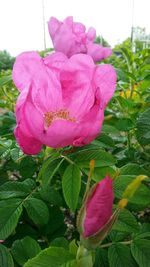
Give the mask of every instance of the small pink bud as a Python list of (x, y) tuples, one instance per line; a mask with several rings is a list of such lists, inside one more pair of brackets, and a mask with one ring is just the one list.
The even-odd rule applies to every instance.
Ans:
[(85, 204), (85, 215), (83, 225), (83, 234), (82, 232), (83, 237), (89, 237), (93, 235), (97, 232), (107, 223), (110, 218), (112, 214), (113, 198), (114, 200), (112, 185), (112, 179), (107, 176), (97, 184), (96, 185), (91, 195), (89, 195)]
[(83, 204), (79, 213), (78, 220), (77, 224), (81, 235), (84, 238), (88, 238), (96, 234), (102, 229), (112, 216), (112, 211), (114, 195), (113, 196), (112, 179), (108, 176), (105, 177), (105, 178), (91, 188)]
[(112, 179), (108, 176), (105, 177), (105, 178), (91, 188), (89, 192), (87, 193), (86, 197), (83, 201), (83, 204), (79, 212), (77, 219), (77, 226), (81, 236), (81, 242), (85, 248), (90, 249), (96, 248), (108, 234), (111, 230), (113, 225), (117, 219), (119, 211), (119, 209), (115, 209), (117, 210), (112, 214), (113, 203), (114, 197), (112, 183)]

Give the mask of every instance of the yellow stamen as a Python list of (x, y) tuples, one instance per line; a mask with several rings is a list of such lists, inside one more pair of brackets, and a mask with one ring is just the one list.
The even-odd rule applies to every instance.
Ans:
[(69, 111), (68, 111), (64, 109), (61, 109), (57, 111), (53, 111), (47, 112), (44, 114), (44, 118), (46, 126), (49, 127), (52, 123), (54, 120), (61, 119), (68, 120), (66, 121), (76, 122), (76, 119), (69, 116)]

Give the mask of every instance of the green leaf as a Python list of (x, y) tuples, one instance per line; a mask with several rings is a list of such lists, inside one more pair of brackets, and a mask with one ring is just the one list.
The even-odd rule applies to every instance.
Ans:
[(14, 265), (12, 257), (10, 253), (6, 247), (1, 244), (0, 245), (0, 267), (14, 267)]
[[(145, 184), (141, 184), (140, 188), (135, 192), (134, 196), (129, 199), (129, 203), (130, 207), (132, 204), (132, 208), (134, 208), (134, 210), (139, 210), (146, 207), (150, 204), (150, 199), (149, 194), (150, 196), (150, 190)], [(136, 176), (134, 175), (120, 175), (122, 176), (118, 176), (114, 181), (114, 188), (115, 196), (120, 199), (121, 197), (122, 199), (122, 195), (128, 185), (134, 180)]]
[(109, 232), (109, 239), (110, 237), (111, 241), (116, 242), (118, 242), (126, 240), (126, 238), (130, 237), (129, 236), (129, 233), (127, 232), (123, 232), (115, 230), (111, 230), (110, 234)]
[(150, 263), (150, 240), (142, 239), (135, 239), (133, 243), (131, 245), (131, 251), (133, 256), (140, 267), (148, 267)]
[(110, 267), (135, 267), (137, 266), (136, 263), (133, 258), (131, 254), (130, 249), (126, 246), (120, 243), (115, 243), (117, 244), (113, 244), (110, 248), (109, 246), (108, 255), (109, 263)]
[(56, 247), (62, 247), (67, 250), (69, 248), (69, 244), (67, 240), (68, 239), (66, 239), (63, 237), (59, 237), (55, 239), (49, 244), (53, 247), (55, 246)]
[(102, 132), (107, 134), (111, 134), (120, 135), (120, 133), (116, 127), (108, 124), (104, 124), (102, 127)]
[(12, 80), (12, 76), (10, 75), (6, 75), (8, 76), (4, 76), (0, 78), (0, 87), (4, 86), (6, 84)]
[(137, 121), (137, 138), (140, 144), (145, 145), (146, 145), (150, 144), (150, 108), (148, 109), (140, 115), (139, 119)]
[(80, 170), (76, 165), (72, 164), (67, 167), (64, 173), (62, 181), (62, 187), (65, 200), (67, 204), (72, 211), (75, 211), (78, 203), (78, 199), (80, 191), (81, 185), (81, 174)]
[(147, 239), (148, 238), (149, 240), (150, 236), (150, 224), (148, 223), (143, 223), (140, 227), (140, 231), (135, 234), (134, 235), (135, 238), (138, 239), (136, 238), (141, 239), (146, 238)]
[(14, 181), (10, 182), (10, 181), (5, 183), (1, 186), (0, 187), (0, 200), (3, 199), (7, 199), (17, 197), (26, 197), (33, 189), (35, 185), (35, 184), (31, 179), (27, 179), (23, 182)]
[(97, 249), (96, 252), (95, 256), (95, 260), (94, 267), (109, 267), (108, 260), (108, 254), (106, 250), (102, 249)]
[(41, 169), (40, 170), (38, 177), (38, 180), (41, 182), (43, 186), (47, 186), (51, 181), (51, 180), (58, 170), (60, 166), (64, 160), (65, 159), (59, 158), (48, 158), (43, 164)]
[(68, 251), (63, 248), (53, 247), (49, 247), (41, 252), (34, 258), (28, 261), (24, 266), (25, 267), (49, 267), (47, 266), (54, 267), (62, 267), (60, 266), (70, 261), (75, 257), (73, 255), (68, 252)]
[(118, 130), (121, 131), (125, 131), (125, 132), (130, 130), (134, 128), (135, 127), (133, 123), (130, 119), (126, 118), (120, 118), (122, 119), (118, 119), (115, 125)]
[(115, 223), (113, 227), (113, 230), (116, 230), (122, 232), (127, 232), (129, 233), (136, 232), (140, 229), (139, 228), (138, 224), (135, 218), (132, 214), (131, 212), (126, 209), (123, 209), (119, 214), (118, 219)]
[(40, 191), (39, 192), (42, 199), (47, 202), (53, 205), (58, 206), (62, 206), (63, 204), (62, 205), (63, 201), (62, 198), (60, 194), (54, 187), (51, 187), (47, 186), (49, 187), (44, 187), (40, 188)]
[(23, 178), (31, 178), (35, 172), (37, 168), (37, 166), (35, 160), (31, 157), (27, 156), (29, 157), (24, 157), (20, 163), (19, 170), (19, 171)]
[(74, 160), (75, 162), (83, 167), (89, 167), (89, 164), (90, 160), (95, 160), (95, 167), (102, 167), (111, 166), (115, 164), (116, 162), (115, 158), (110, 154), (109, 153), (102, 150), (98, 148), (97, 149), (93, 148), (89, 149), (85, 148), (75, 153), (74, 154)]
[(42, 200), (34, 198), (29, 198), (24, 202), (24, 206), (27, 212), (29, 217), (32, 219), (35, 224), (41, 226), (39, 225), (44, 225), (48, 223), (49, 217), (49, 211), (47, 206)]
[(147, 173), (146, 170), (139, 165), (134, 163), (127, 163), (129, 164), (122, 166), (124, 167), (121, 167), (120, 171), (120, 175), (148, 175), (148, 171)]
[(17, 240), (13, 243), (11, 252), (16, 262), (22, 266), (27, 262), (27, 260), (32, 258), (36, 256), (36, 255), (40, 253), (41, 249), (39, 245), (35, 240), (28, 236), (27, 236), (21, 240)]
[(120, 48), (120, 50), (122, 53), (125, 59), (128, 66), (128, 70), (130, 70), (131, 66), (129, 65), (132, 65), (133, 57), (133, 55), (131, 51), (129, 51), (131, 50), (125, 47), (121, 47), (123, 48)]
[[(108, 176), (113, 177), (114, 173), (115, 175), (115, 169), (114, 171), (113, 167), (111, 167), (107, 166), (109, 167), (94, 168), (94, 170), (92, 174), (92, 179), (96, 182), (98, 182), (102, 179), (107, 175), (110, 175)], [(85, 170), (85, 173), (88, 174), (89, 170)]]
[(128, 77), (129, 78), (125, 71), (121, 70), (123, 69), (115, 68), (117, 73), (117, 76), (118, 80), (125, 81), (123, 82), (128, 82), (129, 81)]
[(20, 153), (20, 149), (18, 148), (13, 148), (12, 150), (11, 148), (10, 154), (13, 161), (17, 161), (20, 156), (19, 151)]
[(19, 199), (12, 199), (10, 200), (6, 200), (0, 201), (0, 239), (4, 240), (5, 239), (12, 233), (17, 225), (19, 218), (22, 212), (22, 201)]
[(78, 249), (78, 245), (77, 247), (76, 241), (74, 238), (69, 244), (69, 249), (70, 253), (76, 256)]
[(43, 229), (42, 229), (45, 235), (48, 235), (49, 240), (52, 240), (58, 237), (63, 236), (66, 230), (66, 225), (64, 223), (64, 216), (62, 212), (59, 207), (54, 206), (52, 206), (48, 209), (50, 210), (49, 214), (50, 212), (49, 220), (48, 224), (43, 227)]
[(103, 148), (107, 147), (105, 148), (114, 147), (114, 143), (113, 139), (109, 136), (107, 135), (109, 134), (101, 133), (99, 137), (91, 143), (94, 144), (98, 146), (105, 147)]

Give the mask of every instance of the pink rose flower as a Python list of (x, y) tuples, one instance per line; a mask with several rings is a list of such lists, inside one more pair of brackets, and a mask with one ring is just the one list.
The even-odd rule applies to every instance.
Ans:
[(81, 146), (89, 143), (99, 134), (102, 124), (104, 116), (104, 109), (114, 93), (116, 84), (116, 75), (115, 71), (111, 65), (95, 65), (91, 57), (83, 54), (77, 54), (68, 59), (64, 54), (58, 52), (42, 58), (35, 52), (26, 52), (18, 56), (13, 68), (13, 79), (15, 84), (20, 91), (20, 95), (17, 101), (16, 108), (16, 115), (17, 125), (15, 129), (15, 137), (22, 150), (27, 154), (37, 154), (41, 149), (43, 144), (55, 148), (71, 145), (76, 146)]
[(107, 47), (103, 47), (100, 45), (94, 43), (94, 41), (96, 37), (96, 32), (94, 28), (89, 28), (88, 32), (86, 34), (86, 29), (84, 25), (81, 23), (73, 22), (73, 17), (68, 17), (62, 22), (53, 17), (51, 17), (48, 23), (49, 32), (54, 46), (55, 51), (62, 52), (69, 57), (70, 57), (75, 54), (82, 53), (87, 54), (91, 56), (95, 62), (104, 59), (108, 57), (112, 54), (112, 50), (111, 49)]
[(113, 200), (114, 198), (112, 186), (112, 179), (107, 176), (97, 184), (94, 188), (92, 192), (89, 196), (85, 204), (85, 213), (83, 221), (83, 237), (87, 238), (88, 237), (92, 236), (102, 229), (109, 220), (111, 218), (112, 214)]

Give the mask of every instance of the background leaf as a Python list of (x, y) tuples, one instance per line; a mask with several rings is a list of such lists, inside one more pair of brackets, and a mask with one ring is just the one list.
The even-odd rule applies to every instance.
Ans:
[(71, 255), (68, 251), (63, 248), (54, 247), (50, 247), (44, 250), (38, 255), (34, 258), (28, 261), (24, 266), (25, 267), (48, 267), (48, 263), (50, 267), (59, 267), (63, 264), (67, 263), (67, 262), (72, 260), (73, 259), (73, 255)]
[(17, 240), (13, 243), (11, 251), (13, 256), (17, 263), (23, 266), (27, 260), (34, 257), (39, 253), (40, 253), (41, 249), (39, 245), (35, 240), (28, 236), (27, 236), (21, 240)]
[(131, 251), (133, 256), (140, 267), (148, 267), (150, 262), (150, 240), (142, 239), (135, 239), (131, 246)]
[(126, 232), (130, 233), (138, 231), (139, 227), (137, 222), (135, 218), (127, 209), (124, 209), (120, 211), (118, 218), (113, 227), (113, 230), (117, 230), (122, 232)]
[(0, 239), (4, 240), (5, 239), (13, 232), (18, 222), (20, 216), (22, 212), (22, 201), (19, 199), (14, 199), (10, 200), (6, 200), (0, 201)]
[(142, 145), (146, 145), (150, 144), (150, 108), (148, 109), (141, 114), (137, 121), (137, 137), (139, 141)]
[(110, 267), (135, 267), (137, 266), (136, 263), (132, 257), (130, 250), (128, 247), (120, 243), (116, 243), (111, 246), (108, 251), (108, 256)]
[(0, 267), (14, 267), (14, 263), (11, 255), (9, 251), (6, 247), (1, 244), (0, 245)]
[(81, 186), (81, 174), (80, 169), (75, 165), (73, 164), (68, 166), (64, 173), (62, 181), (62, 187), (65, 200), (67, 204), (72, 211), (75, 211), (77, 206), (79, 194)]
[(28, 215), (33, 221), (36, 225), (43, 225), (47, 224), (47, 223), (49, 219), (49, 211), (47, 206), (42, 200), (34, 198), (29, 198), (24, 202), (24, 206), (28, 214)]
[(95, 160), (95, 167), (103, 167), (110, 166), (114, 165), (116, 161), (114, 157), (109, 153), (97, 148), (98, 149), (92, 148), (94, 149), (89, 149), (85, 147), (84, 149), (74, 154), (74, 156), (72, 156), (76, 163), (83, 167), (89, 167), (89, 163), (91, 159)]

